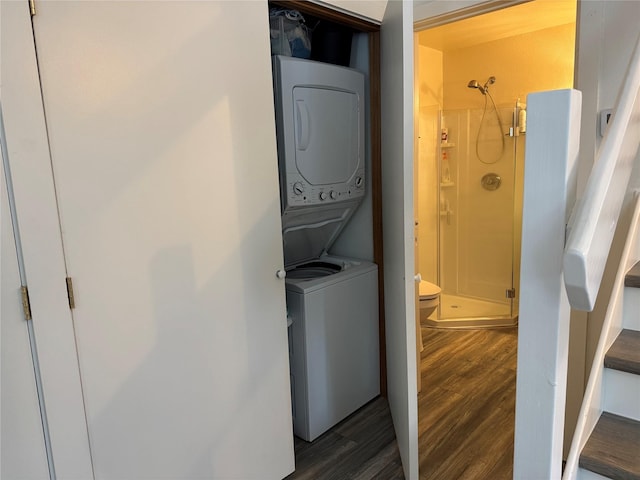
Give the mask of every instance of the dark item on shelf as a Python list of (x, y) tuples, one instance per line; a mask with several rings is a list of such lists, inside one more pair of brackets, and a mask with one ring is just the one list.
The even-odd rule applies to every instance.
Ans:
[(349, 66), (350, 62), (353, 32), (350, 28), (340, 25), (321, 21), (314, 29), (313, 33), (314, 37), (311, 53), (311, 59), (343, 66)]

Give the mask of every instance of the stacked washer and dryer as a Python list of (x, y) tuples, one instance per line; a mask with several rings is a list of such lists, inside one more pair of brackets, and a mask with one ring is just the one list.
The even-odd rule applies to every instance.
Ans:
[(280, 180), (283, 244), (286, 273), (286, 290), (287, 310), (290, 318), (289, 341), (294, 432), (300, 438), (311, 441), (379, 394), (379, 359), (377, 265), (368, 261), (329, 255), (328, 251), (363, 199), (365, 192), (365, 107), (364, 75), (356, 70), (341, 66), (283, 56), (273, 56), (274, 89)]

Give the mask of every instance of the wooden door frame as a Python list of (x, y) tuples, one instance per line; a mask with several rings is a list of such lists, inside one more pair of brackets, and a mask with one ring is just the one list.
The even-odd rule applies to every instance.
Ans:
[(387, 397), (386, 340), (384, 298), (384, 278), (382, 212), (381, 135), (380, 59), (380, 25), (308, 1), (298, 0), (270, 0), (269, 4), (275, 5), (289, 9), (295, 9), (302, 13), (348, 27), (358, 32), (368, 34), (369, 44), (369, 80), (370, 92), (369, 99), (371, 156), (372, 192), (373, 248), (374, 262), (378, 267), (379, 336), (380, 366), (380, 392), (382, 396)]

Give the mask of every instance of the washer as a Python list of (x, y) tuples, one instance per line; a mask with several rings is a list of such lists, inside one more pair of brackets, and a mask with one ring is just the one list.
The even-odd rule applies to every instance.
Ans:
[(280, 184), (284, 260), (287, 272), (286, 289), (288, 317), (292, 323), (289, 332), (294, 433), (303, 440), (311, 441), (379, 394), (379, 358), (377, 266), (371, 262), (331, 256), (327, 252), (362, 201), (365, 194), (364, 104), (365, 100), (364, 75), (356, 69), (289, 57), (273, 56), (274, 91)]
[(286, 279), (286, 293), (288, 313), (292, 322), (289, 332), (294, 434), (307, 441), (312, 441), (320, 435), (375, 397), (380, 394), (377, 276), (377, 266), (370, 262), (326, 255), (319, 258), (290, 267)]

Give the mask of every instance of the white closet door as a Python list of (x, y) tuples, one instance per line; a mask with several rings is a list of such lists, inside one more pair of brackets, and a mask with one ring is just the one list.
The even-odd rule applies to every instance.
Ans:
[(68, 274), (73, 279), (76, 307), (73, 313), (95, 478), (99, 480), (188, 479), (281, 479), (294, 469), (284, 285), (275, 275), (282, 266), (276, 151), (266, 2), (39, 2), (34, 27)]
[(21, 284), (4, 173), (0, 160), (0, 218), (1, 274), (0, 355), (0, 386), (0, 423), (2, 427), (0, 437), (0, 479), (15, 479), (48, 480), (49, 476), (42, 424), (39, 408), (27, 323), (23, 314), (20, 290)]
[(413, 160), (413, 27), (412, 2), (388, 1), (381, 31), (381, 81), (383, 234), (385, 268), (385, 304), (388, 388), (388, 398), (406, 478), (410, 480), (418, 480), (418, 445), (417, 378), (414, 265)]
[[(2, 41), (1, 85), (2, 89), (2, 108), (15, 205), (20, 229), (20, 240), (25, 279), (28, 283), (34, 341), (36, 345), (43, 392), (41, 400), (45, 403), (51, 449), (55, 454), (54, 468), (58, 480), (89, 480), (93, 478), (72, 318), (67, 297), (64, 260), (43, 108), (30, 13), (24, 2), (0, 2)], [(3, 340), (5, 317), (3, 312)], [(6, 430), (3, 421), (2, 432)]]

